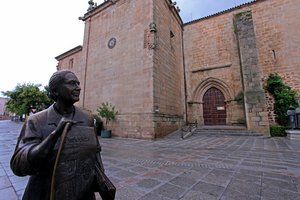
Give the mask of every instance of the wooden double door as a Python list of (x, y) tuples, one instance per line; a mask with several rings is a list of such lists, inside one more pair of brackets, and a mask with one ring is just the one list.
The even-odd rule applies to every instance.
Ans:
[(218, 89), (214, 87), (213, 87), (206, 91), (206, 92), (203, 97), (203, 110), (204, 124), (207, 125), (226, 125), (226, 109), (225, 98), (222, 92)]

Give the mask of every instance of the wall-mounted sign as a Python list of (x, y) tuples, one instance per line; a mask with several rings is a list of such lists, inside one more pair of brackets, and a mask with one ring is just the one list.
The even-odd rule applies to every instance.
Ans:
[(225, 107), (223, 106), (219, 107), (217, 107), (217, 110), (225, 110)]

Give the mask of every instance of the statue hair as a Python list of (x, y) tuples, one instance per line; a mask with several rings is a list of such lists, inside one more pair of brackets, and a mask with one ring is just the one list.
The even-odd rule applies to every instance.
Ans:
[(75, 75), (74, 72), (73, 72), (69, 70), (59, 70), (55, 72), (54, 72), (50, 78), (49, 81), (48, 85), (49, 87), (49, 97), (55, 101), (57, 100), (57, 90), (60, 85), (64, 79), (64, 76), (65, 78), (66, 74), (71, 73)]

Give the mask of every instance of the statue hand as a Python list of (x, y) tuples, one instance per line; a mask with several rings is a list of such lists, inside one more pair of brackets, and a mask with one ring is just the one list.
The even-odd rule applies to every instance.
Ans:
[(70, 130), (72, 125), (77, 123), (76, 121), (63, 117), (62, 118), (59, 123), (56, 129), (55, 130), (55, 135), (60, 136), (62, 135), (60, 134), (62, 134), (65, 127), (67, 123), (70, 123), (69, 127), (68, 125), (68, 130), (66, 131), (69, 131)]
[(28, 155), (28, 160), (29, 158), (30, 162), (35, 163), (34, 165), (38, 165), (46, 159), (48, 158), (50, 151), (51, 153), (53, 149), (57, 141), (57, 140), (62, 134), (66, 125), (68, 124), (68, 130), (66, 131), (70, 130), (71, 126), (74, 124), (79, 123), (70, 119), (66, 118), (63, 117), (58, 124), (57, 128), (47, 137), (39, 144), (33, 147), (30, 151)]

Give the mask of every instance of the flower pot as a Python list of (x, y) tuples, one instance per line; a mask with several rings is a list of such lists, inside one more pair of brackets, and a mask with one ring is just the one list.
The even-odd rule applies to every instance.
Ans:
[(112, 134), (111, 135), (111, 130), (101, 130), (101, 138), (110, 138)]

